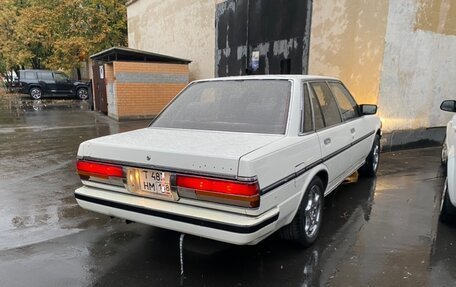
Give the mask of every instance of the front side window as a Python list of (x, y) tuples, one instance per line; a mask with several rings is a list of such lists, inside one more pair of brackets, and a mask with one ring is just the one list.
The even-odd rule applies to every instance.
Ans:
[(54, 73), (54, 77), (56, 81), (64, 81), (68, 80), (68, 77), (63, 73)]
[(319, 103), (324, 117), (325, 125), (330, 126), (335, 125), (342, 122), (342, 121), (337, 104), (331, 92), (326, 83), (309, 83)]
[(337, 102), (342, 116), (345, 121), (358, 117), (359, 117), (358, 111), (356, 103), (348, 91), (343, 85), (339, 83), (332, 82), (328, 84)]
[(229, 80), (221, 81), (197, 82), (187, 87), (152, 123), (151, 127), (209, 130), (239, 132), (279, 134), (284, 134), (286, 130), (291, 90), (291, 83), (286, 80)]

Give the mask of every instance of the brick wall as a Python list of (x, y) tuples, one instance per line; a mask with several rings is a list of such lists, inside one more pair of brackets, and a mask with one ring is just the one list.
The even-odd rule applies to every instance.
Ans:
[(104, 66), (104, 70), (105, 82), (114, 82), (114, 70), (112, 62), (111, 64), (105, 64)]
[(119, 120), (125, 119), (144, 118), (152, 118), (158, 114), (166, 105), (172, 99), (185, 87), (188, 82), (188, 65), (182, 64), (147, 63), (129, 62), (113, 62), (112, 76), (108, 68), (106, 71), (106, 82), (108, 83), (112, 79), (114, 83), (114, 92), (116, 100), (116, 111), (108, 112), (109, 115)]
[(180, 64), (153, 63), (131, 62), (114, 62), (114, 68), (117, 72), (121, 71), (126, 72), (134, 72), (155, 73), (169, 73), (188, 74), (188, 65)]

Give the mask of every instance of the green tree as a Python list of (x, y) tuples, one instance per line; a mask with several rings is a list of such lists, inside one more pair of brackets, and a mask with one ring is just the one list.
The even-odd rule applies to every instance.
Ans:
[(126, 9), (124, 1), (108, 0), (76, 0), (74, 1), (62, 1), (60, 5), (56, 7), (57, 26), (52, 29), (56, 32), (56, 37), (53, 48), (53, 53), (46, 63), (49, 66), (53, 68), (62, 68), (69, 70), (73, 68), (77, 68), (80, 62), (87, 60), (90, 55), (113, 46), (127, 46), (127, 34)]
[(20, 42), (16, 42), (16, 30), (19, 11), (27, 5), (25, 1), (13, 0), (0, 0), (0, 75), (9, 82), (12, 80), (8, 76), (8, 72), (19, 68), (26, 58), (30, 57), (30, 53), (26, 50), (24, 45)]
[(112, 0), (0, 0), (0, 62), (5, 63), (0, 65), (0, 71), (22, 67), (61, 69), (69, 71), (75, 68), (78, 69), (81, 61), (87, 61), (90, 55), (107, 48), (114, 46), (127, 46), (127, 38), (126, 8), (124, 1)]
[(55, 20), (50, 1), (43, 1), (29, 0), (26, 5), (20, 9), (16, 19), (15, 34), (14, 40), (17, 48), (19, 42), (20, 44), (19, 50), (23, 51), (23, 55), (20, 59), (20, 65), (30, 66), (35, 69), (40, 69), (45, 67), (45, 63), (49, 57), (51, 57), (53, 53), (53, 43), (55, 40), (55, 33), (53, 30)]

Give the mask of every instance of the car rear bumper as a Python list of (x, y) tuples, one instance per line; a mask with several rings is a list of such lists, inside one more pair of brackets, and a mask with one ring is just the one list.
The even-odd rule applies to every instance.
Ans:
[(84, 186), (75, 191), (75, 196), (78, 203), (82, 208), (108, 215), (180, 232), (238, 245), (255, 244), (276, 230), (276, 225), (279, 218), (279, 208), (272, 209), (258, 216), (249, 216), (241, 214), (237, 214), (171, 202), (140, 197), (132, 195), (108, 191), (91, 187)]

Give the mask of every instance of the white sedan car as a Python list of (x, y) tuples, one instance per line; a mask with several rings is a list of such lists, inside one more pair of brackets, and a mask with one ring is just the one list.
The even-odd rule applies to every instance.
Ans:
[[(446, 134), (442, 150), (442, 163), (446, 164), (447, 172), (447, 178), (445, 182), (444, 189), (442, 196), (440, 219), (443, 221), (448, 221), (456, 219), (456, 158), (455, 154), (456, 134), (456, 115), (448, 122), (446, 129)], [(456, 112), (456, 101), (452, 100), (443, 101), (440, 108), (445, 111)]]
[(379, 161), (381, 123), (376, 114), (376, 105), (358, 105), (343, 84), (337, 79), (325, 77), (296, 75), (223, 77), (192, 82), (155, 118), (148, 128), (99, 138), (84, 142), (79, 146), (77, 167), (83, 186), (74, 191), (77, 202), (83, 208), (104, 214), (176, 231), (234, 244), (255, 244), (280, 229), (284, 237), (308, 246), (317, 238), (322, 220), (324, 197), (334, 190), (345, 178), (358, 170), (360, 175), (375, 176)]

